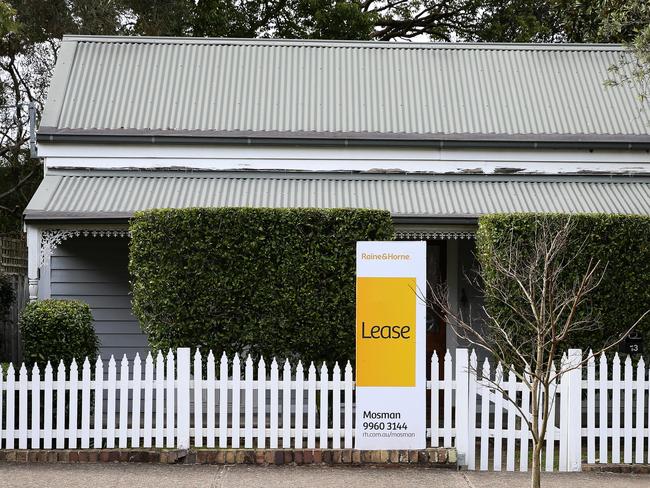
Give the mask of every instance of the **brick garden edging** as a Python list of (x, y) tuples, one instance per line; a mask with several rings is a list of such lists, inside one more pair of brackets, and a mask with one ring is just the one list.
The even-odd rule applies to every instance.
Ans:
[(112, 463), (118, 462), (131, 463), (193, 464), (298, 465), (415, 465), (429, 467), (456, 468), (456, 449), (438, 448), (430, 448), (422, 450), (381, 450), (363, 451), (352, 449), (203, 449), (177, 450), (135, 449), (90, 449), (68, 450), (0, 450), (0, 462), (35, 463)]

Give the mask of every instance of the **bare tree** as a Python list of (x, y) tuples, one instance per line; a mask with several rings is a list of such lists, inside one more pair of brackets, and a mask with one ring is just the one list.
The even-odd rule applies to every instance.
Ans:
[(598, 317), (589, 304), (590, 294), (598, 287), (606, 271), (606, 264), (593, 260), (577, 275), (572, 271), (573, 280), (567, 276), (577, 255), (570, 244), (574, 225), (569, 217), (563, 225), (548, 217), (541, 217), (534, 228), (532, 241), (526, 242), (516, 238), (513, 230), (506, 240), (508, 244), (482, 255), (482, 265), (491, 272), (482, 279), (472, 279), (488, 301), (497, 307), (484, 306), (485, 318), (482, 329), (477, 328), (451, 306), (447, 289), (442, 285), (429, 284), (428, 306), (442, 314), (460, 339), (486, 352), (504, 367), (499, 371), (512, 371), (531, 393), (531, 412), (523, 412), (516, 396), (511, 397), (499, 378), (483, 380), (515, 406), (530, 429), (533, 443), (531, 481), (532, 488), (540, 487), (541, 453), (555, 395), (552, 387), (563, 375), (619, 343), (650, 311), (646, 311), (628, 330), (594, 353), (590, 353), (580, 361), (558, 363), (559, 357), (577, 335), (600, 326)]

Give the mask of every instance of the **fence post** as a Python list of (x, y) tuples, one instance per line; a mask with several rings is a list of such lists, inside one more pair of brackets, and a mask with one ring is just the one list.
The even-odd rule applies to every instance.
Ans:
[(579, 349), (569, 349), (568, 354), (567, 367), (572, 368), (567, 373), (567, 411), (568, 419), (566, 432), (567, 438), (567, 471), (581, 471), (582, 421), (582, 367), (578, 366), (582, 360), (582, 351)]
[[(468, 464), (467, 456), (469, 444), (469, 430), (468, 426), (469, 422), (468, 411), (469, 387), (469, 363), (468, 350), (459, 348), (456, 351), (456, 390), (455, 421), (456, 433), (456, 446), (459, 466), (464, 466)], [(445, 378), (448, 382), (451, 378)]]
[(190, 348), (178, 348), (177, 351), (177, 442), (177, 449), (189, 449), (190, 445), (190, 368), (191, 364), (190, 355)]

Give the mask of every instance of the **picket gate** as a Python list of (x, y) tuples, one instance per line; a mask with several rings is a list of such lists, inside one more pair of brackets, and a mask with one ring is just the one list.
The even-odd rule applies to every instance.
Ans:
[[(468, 353), (467, 349), (457, 349), (454, 362), (449, 350), (443, 359), (444, 380), (439, 379), (439, 360), (435, 352), (431, 360), (431, 381), (428, 387), (432, 405), (430, 418), (431, 434), (430, 443), (432, 447), (453, 445), (458, 449), (459, 462), (470, 470), (517, 471), (528, 471), (533, 446), (531, 434), (522, 414), (530, 421), (531, 394), (526, 385), (518, 379), (512, 370), (505, 371), (501, 364), (494, 365), (486, 358), (479, 362), (475, 352)], [(552, 414), (543, 444), (543, 468), (547, 471), (579, 471), (581, 464), (581, 441), (580, 418), (581, 398), (580, 367), (562, 376), (562, 380), (553, 384), (549, 393)], [(562, 358), (563, 363), (580, 364), (581, 353), (577, 350), (571, 350), (569, 356)], [(436, 407), (441, 403), (445, 404), (442, 413)], [(516, 404), (507, 399), (516, 398)]]
[[(198, 349), (192, 357), (188, 347), (171, 352), (119, 360), (98, 358), (92, 365), (87, 358), (82, 364), (34, 366), (29, 372), (23, 363), (17, 371), (11, 363), (0, 375), (0, 449), (122, 448), (187, 448), (191, 446), (213, 448), (352, 448), (354, 444), (354, 381), (352, 364), (321, 365), (259, 360), (256, 365), (251, 358), (203, 355)], [(456, 447), (460, 462), (470, 470), (527, 471), (532, 447), (532, 437), (522, 414), (530, 418), (531, 393), (514, 373), (464, 348), (439, 358), (435, 353), (430, 359), (427, 386), (427, 445), (431, 447)], [(597, 358), (589, 353), (585, 367), (579, 366), (563, 375), (548, 391), (553, 413), (543, 445), (543, 469), (550, 471), (580, 471), (582, 463), (647, 463), (650, 443), (650, 382), (644, 360), (621, 359), (615, 354), (611, 361), (603, 354)], [(583, 354), (578, 350), (570, 350), (559, 367), (582, 362)], [(516, 406), (506, 397), (517, 398)]]

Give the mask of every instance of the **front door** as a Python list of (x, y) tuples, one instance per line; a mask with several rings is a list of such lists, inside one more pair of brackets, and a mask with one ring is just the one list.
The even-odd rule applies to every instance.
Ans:
[[(427, 379), (430, 379), (431, 375), (430, 360), (434, 351), (436, 352), (439, 360), (439, 377), (443, 379), (444, 357), (446, 350), (446, 328), (444, 318), (441, 310), (428, 307), (426, 320), (427, 330), (426, 343)], [(427, 283), (434, 287), (445, 283), (446, 279), (446, 241), (427, 241)], [(426, 291), (430, 299), (430, 290)]]

